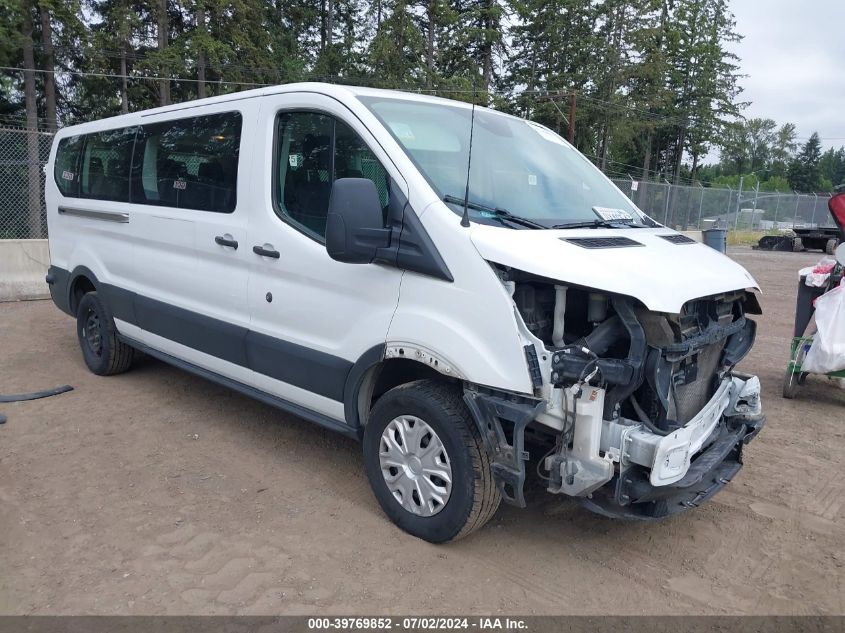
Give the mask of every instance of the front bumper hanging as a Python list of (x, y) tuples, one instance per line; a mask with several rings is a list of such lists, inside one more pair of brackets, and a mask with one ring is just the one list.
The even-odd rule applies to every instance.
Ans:
[[(663, 485), (655, 485), (659, 480), (658, 472), (662, 466), (669, 466), (673, 459), (671, 454), (656, 449), (652, 467), (623, 462), (609, 484), (595, 491), (590, 497), (582, 499), (582, 503), (591, 510), (608, 517), (641, 520), (661, 519), (699, 506), (728, 484), (741, 468), (743, 447), (757, 435), (765, 423), (765, 416), (762, 412), (759, 396), (759, 380), (754, 376), (733, 376), (731, 380), (728, 406), (719, 411), (717, 424), (699, 444), (703, 448), (688, 458), (688, 465), (680, 478)], [(629, 451), (634, 452), (637, 447), (629, 446)], [(715, 405), (717, 397), (710, 403)]]
[[(735, 375), (725, 380), (724, 386), (686, 429), (680, 429), (670, 436), (658, 436), (641, 430), (640, 426), (630, 421), (625, 426), (606, 422), (602, 439), (603, 451), (616, 455), (617, 467), (609, 482), (580, 499), (587, 508), (604, 516), (633, 520), (657, 520), (694, 508), (712, 497), (732, 479), (741, 468), (743, 446), (757, 435), (765, 422), (759, 398), (759, 382), (755, 377)], [(529, 454), (525, 449), (524, 433), (526, 427), (544, 409), (545, 403), (541, 400), (474, 387), (465, 391), (464, 398), (480, 432), (490, 459), (495, 482), (505, 502), (525, 508), (524, 485)], [(607, 450), (608, 437), (613, 445), (620, 439), (625, 449)], [(682, 461), (686, 462), (673, 477), (671, 472)], [(619, 428), (626, 429), (624, 439), (617, 435)], [(686, 459), (678, 460), (679, 451), (684, 453)]]
[(514, 395), (510, 396), (478, 388), (465, 391), (464, 398), (480, 432), (491, 460), (491, 467), (495, 482), (504, 501), (519, 507), (525, 507), (524, 486), (526, 474), (526, 464), (530, 456), (524, 447), (524, 431), (526, 426), (533, 421), (544, 406), (544, 401)]
[(616, 474), (609, 485), (596, 491), (590, 498), (583, 498), (582, 503), (590, 510), (608, 517), (635, 520), (653, 520), (665, 518), (699, 506), (728, 484), (742, 467), (742, 448), (761, 428), (765, 419), (760, 419), (750, 426), (744, 423), (733, 429), (723, 427), (715, 441), (693, 463), (685, 476), (677, 482), (666, 486), (656, 487), (651, 484), (647, 473), (637, 468), (620, 475)]

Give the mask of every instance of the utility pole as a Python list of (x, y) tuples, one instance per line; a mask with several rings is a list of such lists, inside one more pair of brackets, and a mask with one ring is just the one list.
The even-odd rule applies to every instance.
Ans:
[[(556, 103), (566, 97), (567, 92), (562, 94), (558, 92), (552, 93), (546, 93), (536, 97), (536, 101), (550, 101), (568, 127), (568, 141), (574, 145), (575, 131), (576, 101), (576, 93), (573, 91), (568, 93), (570, 100), (569, 116), (567, 117), (562, 109)], [(558, 133), (560, 133), (560, 127), (558, 124)]]
[(743, 187), (744, 177), (742, 174), (740, 177), (736, 206), (735, 225), (734, 230), (737, 230), (738, 225), (738, 221), (740, 213), (741, 201)]
[(755, 189), (755, 194), (754, 198), (752, 215), (751, 220), (751, 227), (752, 231), (754, 227), (754, 220), (756, 216), (757, 205), (759, 192), (759, 186), (760, 182), (758, 177)]
[(696, 227), (697, 229), (701, 229), (701, 219), (703, 203), (704, 193), (705, 188), (699, 182), (700, 192), (700, 197), (699, 206), (698, 219)]
[(733, 189), (729, 186), (731, 185), (726, 185), (729, 191), (728, 200), (726, 207), (728, 209), (733, 208)]

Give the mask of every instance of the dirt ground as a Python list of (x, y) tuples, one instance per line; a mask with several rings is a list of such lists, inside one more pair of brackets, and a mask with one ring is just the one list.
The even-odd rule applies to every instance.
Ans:
[(336, 614), (497, 614), (845, 614), (845, 392), (821, 378), (811, 378), (795, 402), (780, 398), (781, 380), (788, 356), (798, 268), (817, 261), (821, 254), (761, 253), (739, 248), (732, 255), (752, 272), (764, 288), (757, 346), (741, 368), (762, 377), (769, 424), (746, 451), (746, 467), (725, 490), (699, 509), (654, 525), (617, 522), (591, 515), (574, 501), (534, 494), (526, 510), (503, 506), (485, 529), (453, 545), (433, 546), (402, 533), (385, 518), (368, 488), (358, 444), (149, 358), (128, 374), (103, 379), (87, 372), (77, 346), (74, 322), (47, 301), (0, 304), (0, 393), (20, 393), (71, 383), (75, 391), (39, 401), (0, 405), (9, 422), (0, 427), (0, 614)]

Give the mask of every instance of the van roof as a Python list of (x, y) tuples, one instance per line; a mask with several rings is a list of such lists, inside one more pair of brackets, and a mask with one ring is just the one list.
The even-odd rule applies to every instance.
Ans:
[(397, 98), (430, 103), (440, 103), (469, 108), (471, 104), (464, 102), (414, 92), (318, 82), (298, 82), (265, 87), (183, 102), (87, 122), (61, 128), (58, 133), (59, 136), (71, 136), (76, 134), (125, 126), (138, 125), (142, 119), (148, 116), (193, 109), (199, 107), (275, 94), (281, 94), (289, 92), (313, 92), (341, 99), (351, 96), (357, 96)]

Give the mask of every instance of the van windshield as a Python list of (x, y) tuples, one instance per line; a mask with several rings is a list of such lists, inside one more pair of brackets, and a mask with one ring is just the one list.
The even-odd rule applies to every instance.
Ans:
[[(516, 228), (536, 228), (591, 224), (604, 225), (615, 222), (633, 226), (652, 223), (582, 155), (560, 137), (543, 126), (477, 106), (475, 110), (468, 200), (471, 219), (488, 223), (498, 223)], [(360, 100), (382, 123), (402, 147), (434, 189), (456, 213), (462, 213), (465, 194), (472, 108), (444, 103), (421, 102), (407, 99), (360, 96)], [(517, 222), (518, 217), (532, 222)]]

